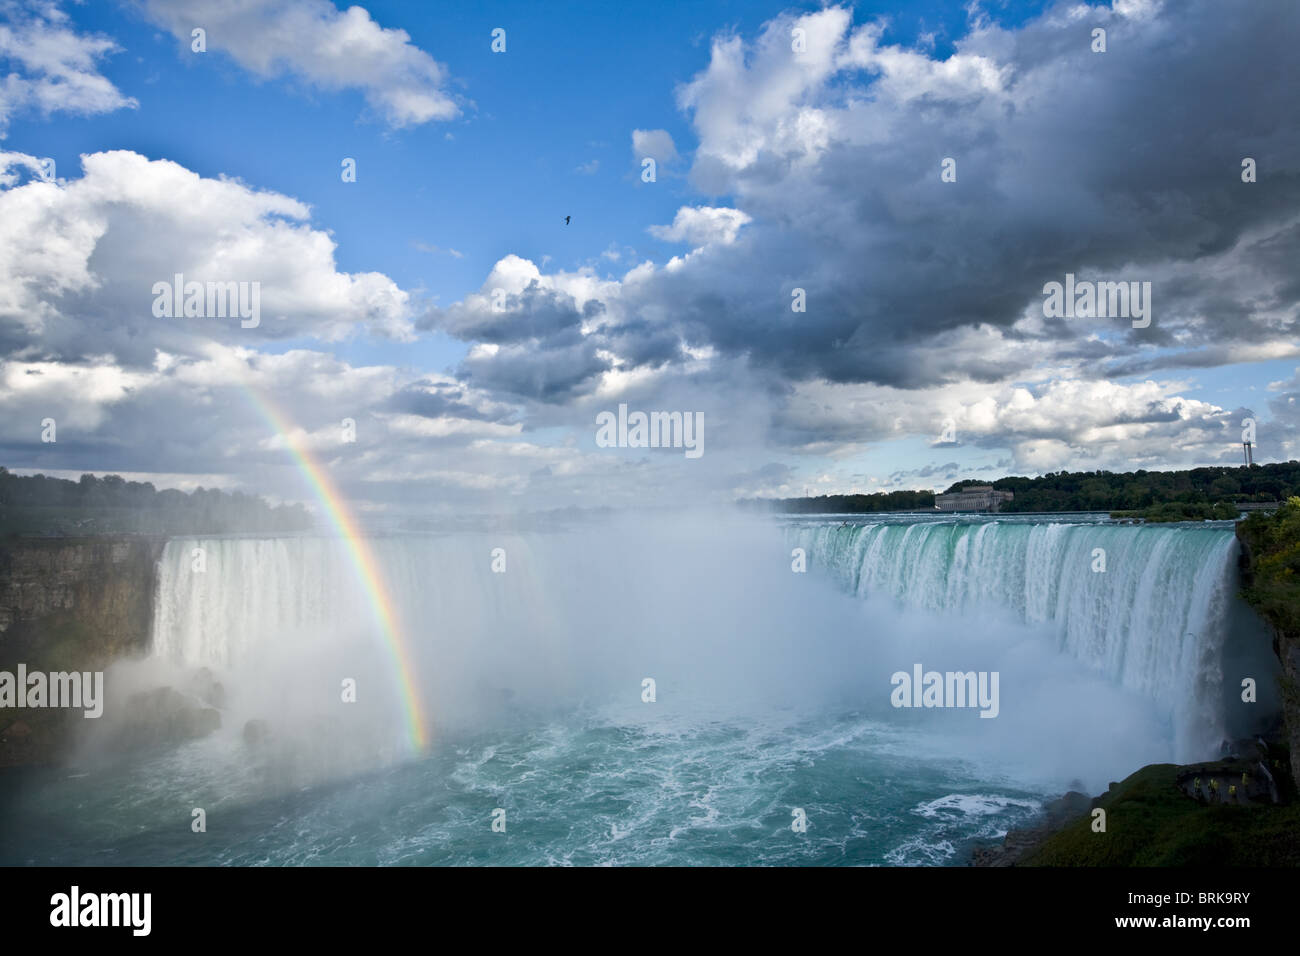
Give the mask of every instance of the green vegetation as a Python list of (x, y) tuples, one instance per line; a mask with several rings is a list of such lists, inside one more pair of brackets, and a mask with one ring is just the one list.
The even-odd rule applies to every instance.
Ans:
[(243, 493), (200, 488), (188, 494), (175, 490), (157, 491), (152, 484), (129, 481), (112, 474), (101, 479), (87, 473), (76, 481), (43, 476), (18, 476), (0, 466), (0, 535), (81, 535), (115, 533), (171, 534), (208, 534), (305, 530), (311, 527), (311, 516), (299, 505), (271, 506), (259, 497)]
[(1225, 502), (1217, 502), (1213, 504), (1178, 502), (1169, 502), (1138, 511), (1114, 511), (1110, 516), (1117, 519), (1140, 519), (1147, 522), (1156, 523), (1207, 520), (1236, 520), (1239, 516), (1239, 510), (1236, 505)]
[[(994, 489), (1014, 492), (1014, 500), (1001, 505), (1002, 512), (1054, 511), (1142, 511), (1161, 504), (1208, 505), (1217, 502), (1239, 503), (1280, 501), (1291, 495), (1300, 495), (1300, 460), (1276, 464), (1229, 467), (1203, 467), (1184, 471), (1115, 473), (1105, 471), (1049, 474), (1036, 478), (1008, 477), (992, 482)], [(969, 482), (959, 482), (951, 490)]]
[[(1292, 746), (1300, 750), (1300, 674), (1296, 665), (1300, 658), (1300, 497), (1290, 497), (1274, 515), (1254, 514), (1238, 525), (1237, 533), (1250, 557), (1241, 595), (1275, 630), (1275, 650), (1283, 665), (1279, 680), (1284, 716)], [(1300, 766), (1294, 771), (1300, 776)]]
[(1248, 548), (1251, 556), (1251, 571), (1242, 595), (1261, 615), (1285, 635), (1300, 636), (1300, 497), (1291, 497), (1273, 514), (1252, 514), (1238, 527), (1238, 535)]
[[(1138, 512), (1144, 518), (1147, 510), (1163, 505), (1185, 506), (1185, 517), (1149, 519), (1154, 520), (1190, 520), (1202, 515), (1191, 506), (1204, 506), (1208, 518), (1212, 507), (1230, 504), (1280, 501), (1300, 494), (1300, 460), (1265, 465), (1206, 467), (1180, 471), (1161, 471), (1050, 473), (1037, 478), (1007, 477), (991, 482), (994, 489), (1013, 492), (1014, 500), (1000, 504), (1001, 513), (1045, 512)], [(887, 493), (825, 496), (811, 498), (741, 500), (741, 506), (769, 509), (785, 513), (851, 513), (934, 509), (934, 495), (927, 491), (896, 491)], [(965, 479), (954, 483), (946, 490), (951, 493), (971, 484), (988, 484), (987, 479)], [(1217, 514), (1227, 514), (1221, 507)]]
[[(1194, 866), (1267, 867), (1300, 865), (1300, 802), (1296, 802), (1284, 753), (1273, 772), (1290, 802), (1280, 805), (1209, 805), (1198, 802), (1180, 790), (1175, 779), (1182, 768), (1171, 764), (1150, 765), (1129, 776), (1100, 799), (1099, 805), (1106, 810), (1106, 833), (1093, 832), (1090, 813), (1048, 838), (1018, 864), (1026, 866)], [(1253, 772), (1253, 766), (1245, 761), (1222, 766), (1235, 768), (1232, 773)]]

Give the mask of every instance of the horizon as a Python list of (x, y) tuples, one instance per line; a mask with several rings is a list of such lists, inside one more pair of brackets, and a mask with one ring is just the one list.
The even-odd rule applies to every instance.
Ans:
[[(1139, 469), (1127, 472), (1102, 470), (1073, 472), (1064, 470), (1036, 476), (1006, 475), (991, 479), (960, 479), (941, 489), (916, 488), (864, 493), (828, 493), (780, 498), (772, 497), (736, 498), (729, 503), (732, 507), (749, 508), (758, 505), (778, 505), (838, 498), (886, 498), (893, 494), (932, 494), (936, 499), (944, 494), (981, 489), (992, 489), (1002, 482), (1036, 482), (1041, 480), (1085, 476), (1104, 476), (1126, 478), (1141, 476), (1190, 475), (1198, 471), (1216, 471), (1224, 474), (1279, 465), (1300, 465), (1300, 460), (1280, 462), (1206, 466), (1171, 471)], [(609, 516), (634, 512), (687, 512), (698, 510), (699, 505), (678, 505), (652, 501), (615, 508), (605, 505), (586, 506), (575, 504), (530, 510), (487, 512), (460, 512), (453, 515), (425, 515), (426, 518), (487, 519), (536, 518), (569, 515), (589, 516), (599, 514)], [(248, 495), (274, 508), (301, 507), (312, 519), (315, 529), (319, 530), (322, 517), (318, 505), (312, 502), (278, 501), (261, 494), (255, 489), (194, 486), (187, 489), (157, 486), (146, 478), (126, 476), (115, 473), (67, 475), (12, 469), (0, 464), (0, 474), (77, 482), (88, 476), (101, 480), (111, 476), (128, 483), (151, 487), (156, 491), (175, 490), (189, 496), (198, 491)], [(1214, 493), (1212, 488), (1205, 496), (1207, 500), (1240, 504), (1241, 514), (1265, 504), (1278, 504), (1295, 497), (1283, 483), (1280, 490), (1268, 494), (1268, 501), (1243, 491)], [(989, 512), (1002, 515), (1093, 514), (1118, 513), (1110, 505), (1087, 508), (1062, 508), (1038, 510)], [(931, 509), (917, 506), (875, 509), (870, 511), (782, 512), (790, 515), (929, 513)], [(358, 530), (368, 533), (387, 533), (392, 531), (366, 522), (385, 515), (381, 512), (354, 516), (363, 523)], [(229, 534), (240, 535), (264, 533), (256, 528), (214, 532), (217, 536)], [(940, 512), (968, 516), (983, 513), (981, 509)], [(1202, 520), (1188, 514), (1183, 520)]]

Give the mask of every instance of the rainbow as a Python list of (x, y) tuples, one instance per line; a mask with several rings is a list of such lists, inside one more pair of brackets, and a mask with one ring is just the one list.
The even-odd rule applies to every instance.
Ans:
[(330, 522), (347, 546), (348, 554), (366, 594), (393, 661), (400, 690), (410, 744), (417, 754), (427, 748), (429, 723), (413, 678), (415, 672), (408, 644), (404, 637), (396, 607), (384, 581), (378, 561), (345, 500), (326, 471), (295, 436), (295, 430), (286, 417), (252, 387), (246, 384), (242, 390), (257, 411), (283, 439)]

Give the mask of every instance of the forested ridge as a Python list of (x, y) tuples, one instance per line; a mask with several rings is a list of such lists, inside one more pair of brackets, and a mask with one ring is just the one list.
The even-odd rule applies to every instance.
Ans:
[(41, 475), (19, 476), (0, 466), (0, 535), (79, 535), (113, 533), (166, 534), (209, 534), (306, 530), (312, 526), (311, 516), (300, 504), (272, 506), (257, 495), (200, 488), (188, 493), (173, 489), (157, 490), (152, 483), (128, 481), (114, 474), (100, 477), (84, 473), (78, 481)]
[[(1217, 503), (1275, 502), (1300, 494), (1300, 461), (1282, 463), (1208, 467), (1179, 471), (1139, 471), (1120, 473), (1106, 471), (1050, 473), (1036, 478), (1010, 476), (995, 480), (968, 478), (953, 483), (945, 492), (955, 492), (968, 485), (992, 485), (995, 489), (1012, 492), (1015, 499), (1001, 504), (1001, 512), (1138, 511), (1165, 504), (1210, 505)], [(786, 513), (861, 513), (934, 509), (934, 494), (927, 491), (895, 491), (884, 493), (777, 499), (746, 499), (739, 503), (746, 507), (767, 508)]]

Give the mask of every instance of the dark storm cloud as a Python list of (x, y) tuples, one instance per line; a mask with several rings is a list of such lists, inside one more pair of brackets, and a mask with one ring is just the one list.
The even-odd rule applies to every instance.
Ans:
[[(900, 124), (899, 136), (868, 148), (834, 142), (806, 178), (787, 176), (776, 160), (731, 171), (731, 188), (750, 201), (738, 204), (761, 219), (776, 220), (796, 203), (825, 204), (826, 216), (789, 219), (801, 242), (758, 225), (747, 242), (719, 252), (716, 271), (749, 276), (751, 285), (713, 294), (697, 322), (714, 344), (774, 365), (793, 378), (820, 377), (842, 382), (867, 381), (912, 387), (965, 377), (993, 381), (1012, 370), (995, 359), (934, 362), (925, 353), (934, 338), (953, 328), (981, 323), (1005, 327), (1042, 300), (1042, 285), (1070, 273), (1149, 280), (1170, 263), (1191, 263), (1229, 250), (1256, 228), (1267, 234), (1249, 261), (1275, 284), (1278, 301), (1262, 303), (1216, 276), (1156, 286), (1161, 323), (1195, 315), (1192, 344), (1239, 338), (1260, 305), (1295, 307), (1294, 263), (1300, 250), (1295, 228), (1268, 230), (1300, 209), (1300, 126), (1291, 117), (1300, 89), (1293, 63), (1300, 7), (1256, 4), (1226, 12), (1216, 3), (1171, 6), (1162, 21), (1114, 28), (1108, 53), (1090, 53), (1079, 25), (1032, 25), (1015, 35), (1001, 60), (1011, 71), (1001, 109), (976, 109), (960, 102), (927, 101), (893, 111), (863, 105), (866, 116), (887, 116)], [(781, 292), (796, 285), (807, 288), (809, 311), (793, 326), (779, 309)], [(1258, 184), (1240, 182), (1241, 157), (1255, 157), (1264, 171)], [(958, 182), (940, 183), (938, 159), (957, 157)], [(697, 278), (686, 268), (673, 281), (687, 286)]]
[(521, 292), (503, 294), (499, 300), (499, 312), (492, 300), (472, 304), (458, 303), (445, 309), (433, 308), (416, 325), (421, 328), (437, 328), (464, 340), (492, 343), (504, 343), (531, 340), (546, 340), (578, 327), (586, 317), (594, 317), (602, 311), (599, 303), (589, 303), (592, 308), (579, 311), (572, 296), (542, 286), (534, 279)]
[(466, 393), (464, 386), (458, 383), (422, 381), (406, 386), (392, 395), (383, 406), (385, 410), (431, 418), (436, 418), (448, 416), (460, 419), (498, 423), (513, 422), (517, 417), (517, 409), (502, 405), (475, 404)]
[(961, 466), (956, 462), (949, 462), (941, 465), (930, 464), (918, 469), (902, 470), (896, 471), (890, 474), (888, 481), (890, 485), (895, 485), (913, 483), (925, 484), (925, 479), (941, 478), (950, 481), (954, 480)]
[(614, 325), (608, 325), (599, 332), (600, 339), (632, 368), (648, 366), (656, 367), (684, 359), (681, 339), (677, 331), (642, 320), (633, 320)]
[(474, 387), (548, 403), (564, 403), (593, 390), (598, 383), (599, 376), (613, 367), (608, 359), (597, 355), (597, 344), (576, 334), (568, 336), (556, 336), (546, 342), (544, 348), (512, 346), (503, 347), (494, 353), (471, 353), (460, 363), (459, 374), (466, 382)]
[[(937, 349), (951, 332), (985, 325), (1005, 332), (1027, 312), (1041, 315), (1044, 283), (1065, 278), (1153, 282), (1155, 322), (1135, 330), (1126, 319), (1048, 322), (1061, 358), (1126, 358), (1111, 375), (1177, 362), (1131, 356), (1154, 345), (1204, 352), (1209, 363), (1245, 336), (1287, 335), (1297, 331), (1300, 187), (1300, 125), (1293, 121), (1300, 90), (1293, 49), (1300, 32), (1300, 5), (1187, 2), (1125, 17), (1100, 7), (1077, 19), (1063, 3), (1016, 31), (977, 27), (947, 64), (885, 44), (868, 29), (838, 47), (839, 66), (810, 80), (782, 78), (789, 65), (787, 21), (777, 21), (733, 63), (715, 47), (713, 64), (694, 79), (684, 100), (700, 138), (692, 178), (753, 218), (734, 242), (715, 244), (623, 291), (622, 312), (659, 316), (653, 323), (611, 322), (601, 341), (636, 364), (678, 359), (676, 341), (709, 346), (792, 380), (882, 384), (914, 389), (955, 381), (1002, 382), (1042, 356)], [(495, 342), (534, 340), (540, 357), (550, 355), (554, 332), (578, 324), (577, 311), (536, 290), (509, 315), (462, 317), (452, 308), (435, 324), (467, 339)], [(1108, 51), (1094, 54), (1089, 46), (1093, 21), (1109, 29)], [(1258, 162), (1259, 182), (1241, 182), (1241, 160), (1248, 155)], [(940, 160), (957, 160), (957, 182), (940, 182)], [(805, 289), (807, 312), (791, 313), (791, 291)], [(1098, 321), (1116, 334), (1087, 342)], [(557, 361), (572, 346), (556, 343)], [(813, 132), (792, 136), (801, 121)]]

